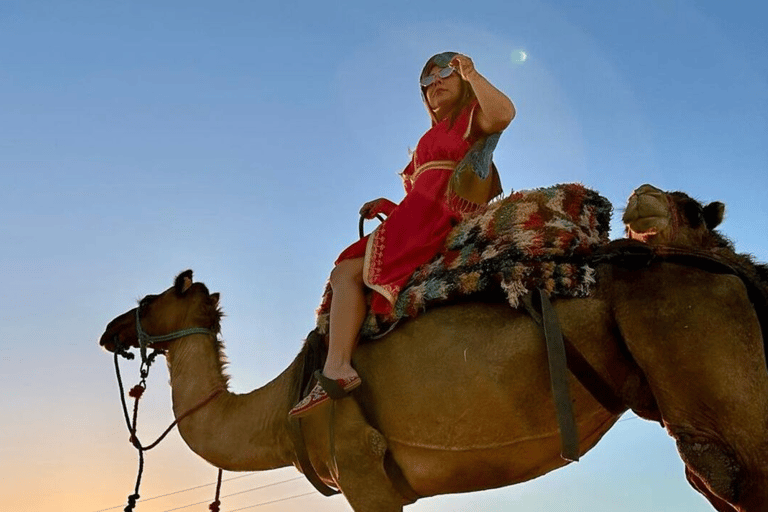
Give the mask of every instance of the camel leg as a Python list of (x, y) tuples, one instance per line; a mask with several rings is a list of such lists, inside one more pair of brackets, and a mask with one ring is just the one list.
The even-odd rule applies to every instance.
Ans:
[(761, 332), (757, 317), (740, 281), (732, 276), (706, 275), (708, 287), (704, 294), (701, 288), (701, 271), (676, 267), (673, 271), (659, 271), (658, 280), (663, 279), (676, 292), (668, 296), (663, 312), (647, 306), (659, 298), (651, 295), (661, 287), (650, 279), (648, 285), (624, 291), (617, 316), (621, 331), (631, 353), (646, 375), (668, 431), (676, 441), (679, 453), (687, 468), (689, 482), (720, 510), (731, 510), (722, 506), (723, 500), (740, 512), (765, 512), (768, 501), (768, 439), (765, 434), (768, 423), (768, 380)]
[(331, 411), (335, 419), (332, 432), (335, 457), (335, 475), (338, 485), (355, 512), (402, 512), (406, 501), (394, 488), (384, 469), (384, 459), (387, 449), (387, 443), (382, 434), (367, 423), (357, 402), (352, 399), (344, 399), (335, 402), (332, 406), (335, 410)]

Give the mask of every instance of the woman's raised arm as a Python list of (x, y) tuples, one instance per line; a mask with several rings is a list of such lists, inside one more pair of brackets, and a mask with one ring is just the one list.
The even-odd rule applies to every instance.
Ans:
[(452, 59), (450, 65), (458, 71), (463, 79), (470, 84), (477, 98), (480, 109), (475, 118), (476, 126), (485, 134), (495, 133), (501, 131), (507, 127), (515, 116), (516, 112), (514, 105), (508, 97), (493, 85), (475, 69), (473, 62), (469, 57), (459, 54)]

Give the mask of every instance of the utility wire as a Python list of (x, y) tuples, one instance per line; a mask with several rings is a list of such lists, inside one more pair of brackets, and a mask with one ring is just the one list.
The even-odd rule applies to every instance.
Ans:
[(276, 503), (286, 501), (297, 498), (311, 495), (316, 493), (314, 490), (309, 492), (271, 501), (248, 506), (232, 510), (229, 512), (236, 512), (244, 510), (258, 507), (262, 506)]
[[(238, 492), (222, 496), (219, 498), (221, 499), (243, 494), (289, 482), (305, 478), (302, 476), (299, 476), (286, 480), (270, 483), (243, 491)], [(175, 508), (169, 509), (162, 512), (171, 512), (183, 509), (202, 504), (210, 503), (211, 499), (199, 502), (190, 504)]]
[[(155, 496), (140, 500), (141, 502), (145, 502), (190, 491), (214, 485), (217, 483), (215, 482), (212, 483), (204, 484), (189, 488), (171, 492), (166, 494)], [(223, 482), (227, 482), (236, 480), (256, 475), (259, 472), (253, 472), (229, 478), (223, 480)], [(94, 512), (104, 512), (125, 507), (125, 504), (119, 505), (102, 509)]]
[[(214, 482), (208, 484), (204, 484), (193, 487), (139, 500), (145, 502), (187, 492), (217, 484)], [(224, 496), (221, 498), (242, 494), (296, 480), (303, 478), (300, 476), (293, 478), (273, 483)], [(230, 511), (233, 512), (243, 510), (290, 499), (306, 496), (314, 492), (294, 496), (275, 501), (258, 504), (243, 508)], [(227, 482), (244, 478), (256, 475), (257, 471), (251, 473), (225, 479), (222, 482)], [(187, 505), (180, 507), (163, 511), (170, 512), (209, 502), (205, 501)], [(124, 504), (115, 506), (94, 511), (97, 512), (105, 512), (116, 509), (123, 508)], [(637, 416), (631, 416), (629, 417), (620, 419), (616, 424), (628, 421), (641, 419)]]

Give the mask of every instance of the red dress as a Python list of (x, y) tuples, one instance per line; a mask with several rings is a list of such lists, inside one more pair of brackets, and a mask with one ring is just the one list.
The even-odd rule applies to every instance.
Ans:
[(388, 217), (368, 236), (356, 242), (343, 251), (335, 263), (348, 259), (364, 257), (363, 277), (365, 285), (374, 291), (371, 301), (371, 309), (375, 314), (386, 315), (390, 313), (400, 291), (417, 268), (430, 260), (440, 251), (449, 232), (467, 210), (459, 211), (449, 205), (447, 192), (448, 184), (457, 163), (462, 160), (477, 138), (471, 134), (472, 118), (478, 105), (475, 100), (459, 114), (451, 127), (449, 119), (445, 119), (435, 125), (421, 137), (413, 154), (411, 162), (401, 174), (406, 194), (402, 201), (390, 212), (386, 212)]

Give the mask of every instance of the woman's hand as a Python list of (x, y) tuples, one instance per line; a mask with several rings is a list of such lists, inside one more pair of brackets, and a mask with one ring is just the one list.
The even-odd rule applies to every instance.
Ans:
[(476, 70), (471, 59), (464, 55), (458, 54), (450, 60), (450, 65), (458, 71), (462, 79), (468, 82), (472, 88), (478, 101), (480, 108), (473, 120), (477, 129), (484, 134), (489, 134), (499, 132), (505, 129), (514, 118), (516, 113), (514, 105), (508, 97), (495, 87)]
[(366, 219), (372, 219), (379, 214), (383, 214), (389, 216), (396, 206), (393, 202), (385, 198), (381, 198), (365, 203), (361, 208), (359, 213)]
[(472, 75), (476, 72), (474, 64), (470, 58), (464, 55), (458, 54), (450, 61), (450, 66), (458, 71), (462, 79), (468, 82)]

